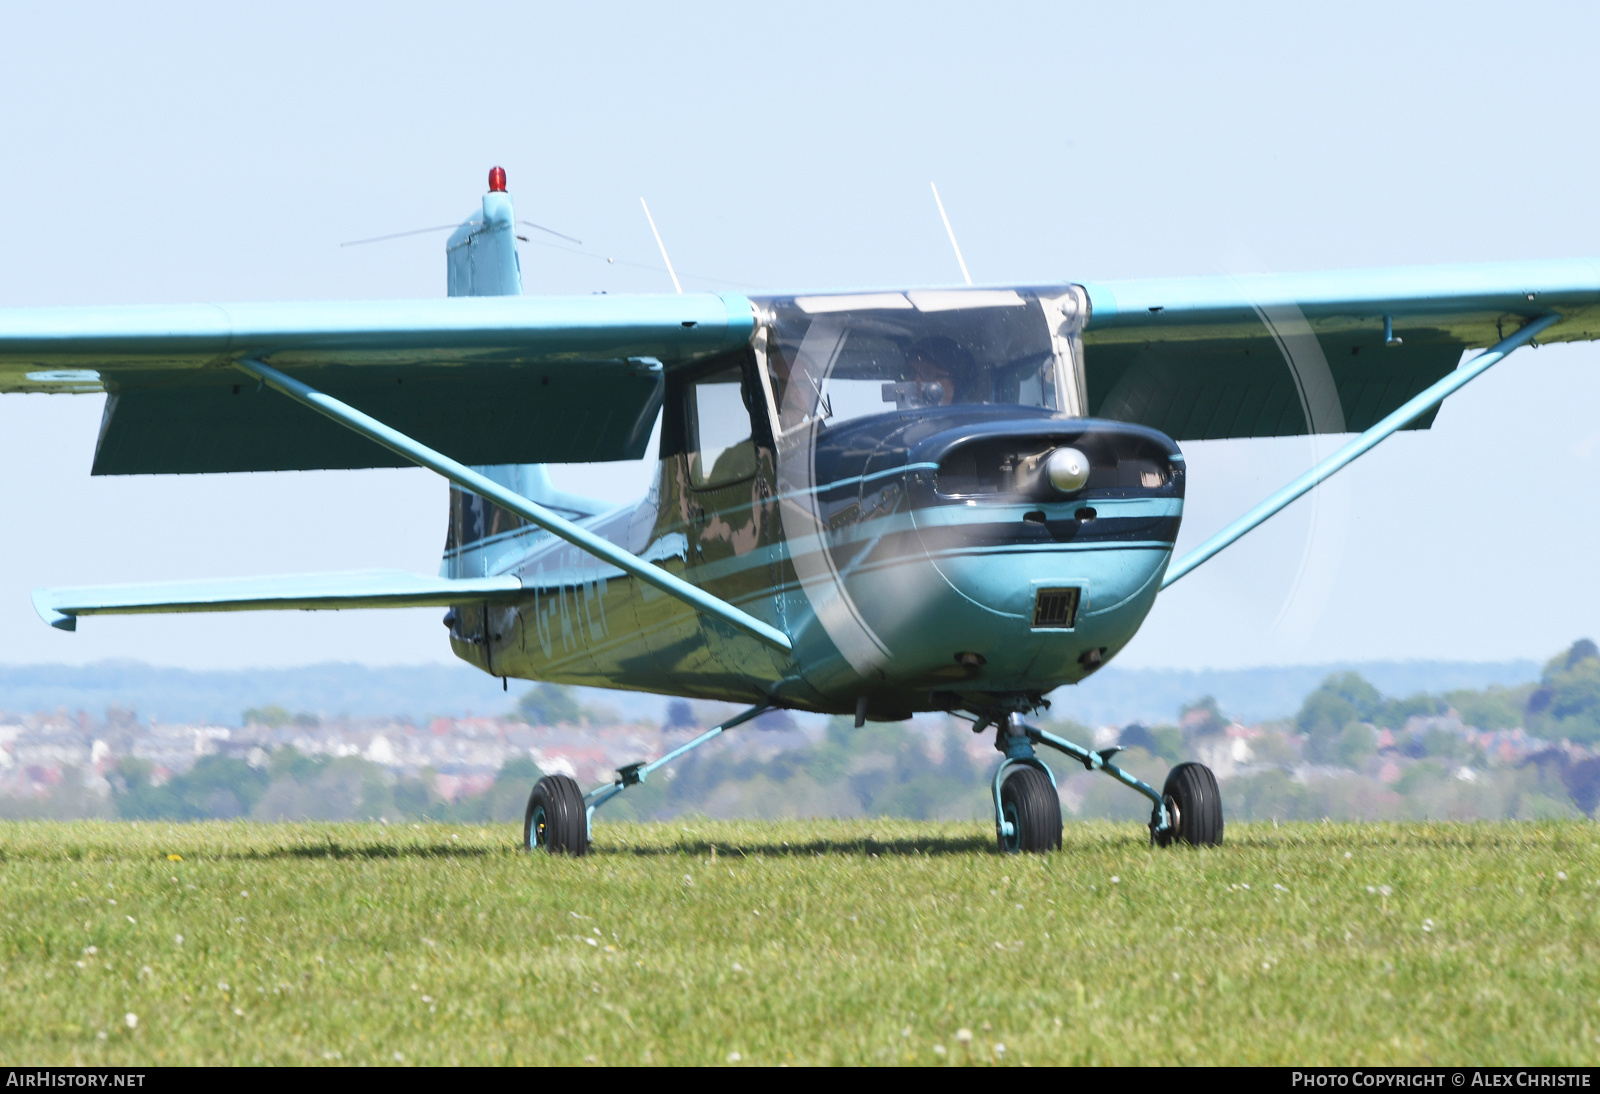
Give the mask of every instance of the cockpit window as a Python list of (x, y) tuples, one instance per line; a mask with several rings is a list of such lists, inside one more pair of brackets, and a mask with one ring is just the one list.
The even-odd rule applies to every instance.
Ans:
[(1077, 332), (1078, 298), (1070, 293), (1051, 298), (1010, 290), (932, 290), (927, 291), (777, 298), (756, 301), (769, 317), (764, 360), (780, 437), (809, 425), (823, 428), (868, 415), (953, 405), (1004, 404), (1037, 407), (1061, 413), (1080, 413), (1071, 389), (1075, 378), (1065, 341)]
[(691, 384), (689, 402), (690, 450), (688, 460), (691, 482), (696, 487), (715, 486), (745, 478), (755, 473), (756, 465), (750, 416), (741, 391), (742, 373), (737, 365), (700, 378)]

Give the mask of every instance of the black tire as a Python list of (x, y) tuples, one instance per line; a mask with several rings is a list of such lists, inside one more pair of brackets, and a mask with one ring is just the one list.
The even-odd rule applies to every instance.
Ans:
[(582, 794), (576, 782), (566, 774), (542, 777), (535, 785), (529, 798), (525, 815), (524, 848), (530, 851), (541, 847), (553, 854), (586, 855), (589, 849), (587, 813)]
[(1059, 798), (1048, 774), (1032, 766), (1019, 766), (1012, 769), (1001, 786), (1000, 797), (1002, 814), (1013, 826), (1013, 836), (996, 833), (1001, 853), (1040, 853), (1060, 849), (1062, 840), (1062, 818)]
[(1213, 771), (1200, 763), (1186, 762), (1172, 769), (1165, 783), (1163, 793), (1170, 811), (1175, 812), (1175, 830), (1153, 834), (1156, 843), (1162, 847), (1178, 842), (1196, 846), (1217, 846), (1223, 842), (1224, 822), (1220, 792)]

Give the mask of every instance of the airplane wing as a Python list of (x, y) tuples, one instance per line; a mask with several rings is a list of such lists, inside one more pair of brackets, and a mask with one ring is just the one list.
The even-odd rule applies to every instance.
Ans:
[(79, 615), (170, 613), (296, 609), (309, 610), (445, 606), (476, 601), (503, 602), (516, 600), (524, 590), (519, 578), (509, 575), (467, 579), (447, 579), (394, 571), (369, 571), (249, 578), (43, 589), (33, 593), (34, 606), (43, 619), (58, 629), (75, 630)]
[(0, 392), (106, 393), (108, 398), (93, 467), (93, 474), (192, 473), (408, 466), (410, 461), (296, 405), (229, 367), (247, 357), (273, 366), (466, 463), (480, 465), (636, 459), (642, 457), (662, 398), (663, 371), (747, 345), (754, 327), (751, 306), (738, 295), (689, 294), (672, 296), (481, 297), (342, 303), (0, 309)]
[[(408, 460), (270, 393), (229, 366), (243, 357), (266, 363), (469, 465), (639, 459), (661, 401), (663, 372), (747, 345), (754, 328), (753, 304), (740, 294), (666, 296), (474, 297), (380, 302), (0, 309), (0, 392), (105, 392), (109, 396), (93, 467), (94, 474), (181, 473), (405, 466)], [(1090, 315), (1083, 333), (1088, 410), (1095, 416), (1138, 422), (1183, 440), (1361, 431), (1455, 368), (1466, 349), (1489, 345), (1534, 317), (1555, 311), (1563, 318), (1542, 340), (1589, 339), (1600, 331), (1600, 267), (1590, 259), (1245, 277), (1144, 279), (1085, 283)], [(1431, 410), (1411, 425), (1431, 425)]]
[[(1538, 337), (1540, 341), (1588, 340), (1600, 335), (1600, 264), (1590, 259), (1259, 276), (1149, 279), (1086, 283), (1091, 314), (1083, 334), (1087, 404), (1091, 415), (1152, 426), (1179, 441), (1364, 431), (1456, 368), (1467, 349), (1493, 345), (1536, 318), (1555, 313), (1561, 320)], [(1408, 428), (1428, 428), (1437, 410), (1431, 409), (1412, 420)]]

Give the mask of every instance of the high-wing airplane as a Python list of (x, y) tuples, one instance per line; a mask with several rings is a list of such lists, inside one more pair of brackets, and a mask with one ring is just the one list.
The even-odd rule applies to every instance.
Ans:
[[(0, 392), (106, 393), (93, 474), (119, 475), (427, 466), (453, 483), (440, 576), (379, 572), (42, 590), (33, 599), (50, 624), (71, 631), (81, 616), (116, 613), (442, 606), (454, 653), (489, 674), (740, 702), (749, 708), (660, 759), (628, 766), (587, 796), (567, 775), (541, 778), (529, 797), (523, 841), (556, 853), (585, 854), (594, 808), (671, 760), (774, 707), (897, 721), (920, 711), (949, 711), (993, 732), (1003, 758), (992, 780), (997, 840), (1003, 852), (1059, 848), (1063, 824), (1052, 772), (1035, 755), (1045, 745), (1149, 797), (1156, 843), (1220, 844), (1225, 826), (1215, 777), (1202, 764), (1179, 764), (1159, 791), (1116, 766), (1115, 749), (1091, 750), (1027, 723), (1053, 689), (1084, 680), (1132, 640), (1160, 591), (1397, 430), (1427, 428), (1443, 399), (1515, 349), (1536, 341), (1590, 340), (1600, 320), (1600, 266), (1585, 260), (1290, 275), (746, 296), (732, 293), (521, 297), (515, 217), (503, 170), (494, 169), (481, 208), (447, 240), (448, 300), (0, 310)], [(1186, 467), (1177, 440), (1356, 433), (1347, 444), (1174, 565), (1171, 557), (1182, 513)], [(655, 484), (634, 506), (607, 506), (555, 489), (545, 464), (642, 459), (659, 413), (662, 435)]]

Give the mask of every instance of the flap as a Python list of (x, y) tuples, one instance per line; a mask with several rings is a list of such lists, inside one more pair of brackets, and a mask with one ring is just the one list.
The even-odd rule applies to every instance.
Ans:
[[(349, 366), (297, 370), (296, 377), (463, 463), (478, 465), (590, 462), (642, 458), (663, 396), (662, 365), (655, 361), (636, 359), (472, 368)], [(91, 473), (98, 475), (307, 470), (411, 466), (411, 462), (229, 368), (191, 373), (141, 373), (119, 383), (107, 401)]]

